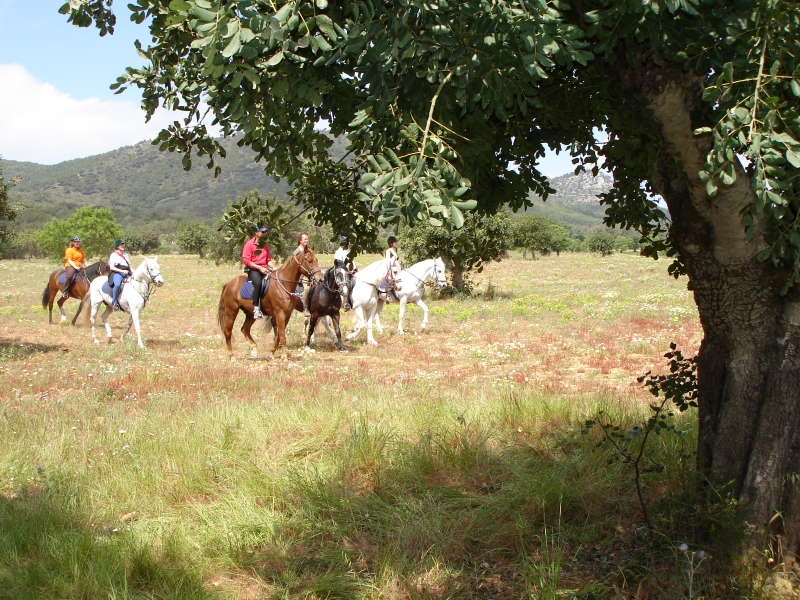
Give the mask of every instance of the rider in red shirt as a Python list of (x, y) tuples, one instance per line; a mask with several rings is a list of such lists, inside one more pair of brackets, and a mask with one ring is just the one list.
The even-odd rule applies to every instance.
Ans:
[(243, 247), (242, 256), (243, 263), (249, 279), (253, 286), (253, 294), (252, 292), (254, 310), (253, 315), (255, 319), (262, 319), (261, 304), (261, 290), (263, 278), (267, 274), (269, 270), (274, 270), (275, 267), (271, 257), (268, 244), (262, 238), (269, 232), (269, 228), (263, 226), (256, 229), (254, 237), (247, 241)]

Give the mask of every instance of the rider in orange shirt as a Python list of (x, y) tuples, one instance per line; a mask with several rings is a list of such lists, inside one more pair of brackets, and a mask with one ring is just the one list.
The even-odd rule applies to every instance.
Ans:
[(65, 282), (62, 287), (62, 298), (69, 298), (68, 290), (72, 283), (75, 276), (80, 269), (85, 268), (85, 254), (81, 247), (81, 241), (77, 236), (73, 236), (68, 247), (65, 251), (64, 262), (64, 266), (66, 270), (66, 275)]

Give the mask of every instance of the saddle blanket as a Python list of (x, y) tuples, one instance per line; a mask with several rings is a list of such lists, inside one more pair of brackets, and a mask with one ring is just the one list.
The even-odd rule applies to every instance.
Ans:
[[(241, 287), (240, 294), (243, 299), (252, 299), (253, 286), (251, 281), (248, 278)], [(272, 277), (265, 277), (262, 283), (262, 297), (267, 291)]]
[[(63, 286), (66, 281), (66, 272), (62, 272), (59, 276), (57, 280), (57, 283), (62, 286)], [(77, 272), (74, 278), (73, 279), (73, 283), (77, 276)]]
[(108, 281), (107, 281), (103, 283), (102, 290), (103, 293), (110, 295), (112, 294), (112, 290), (109, 285)]

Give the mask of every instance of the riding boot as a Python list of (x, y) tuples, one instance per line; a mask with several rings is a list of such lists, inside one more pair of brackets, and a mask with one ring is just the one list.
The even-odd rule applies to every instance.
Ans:
[(263, 318), (263, 315), (259, 306), (254, 306), (253, 317), (253, 318), (257, 320)]

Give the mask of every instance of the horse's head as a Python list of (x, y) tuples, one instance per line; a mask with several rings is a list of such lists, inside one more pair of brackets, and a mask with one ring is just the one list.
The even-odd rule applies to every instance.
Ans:
[(148, 275), (153, 283), (160, 287), (164, 284), (164, 280), (161, 274), (160, 267), (158, 263), (157, 256), (150, 258), (145, 258), (144, 262)]
[(101, 259), (97, 264), (98, 272), (99, 275), (108, 275), (110, 272), (110, 267), (105, 261)]
[(441, 257), (435, 257), (434, 260), (434, 269), (436, 281), (439, 287), (444, 288), (448, 286), (446, 278), (445, 266), (443, 261)]
[(331, 268), (330, 270), (333, 277), (333, 286), (331, 286), (331, 282), (325, 282), (328, 287), (336, 286), (340, 295), (345, 296), (349, 293), (348, 284), (348, 273), (347, 269), (341, 266)]
[(299, 261), (300, 270), (302, 274), (320, 281), (324, 278), (315, 254), (315, 247), (311, 246), (302, 256), (302, 261)]

